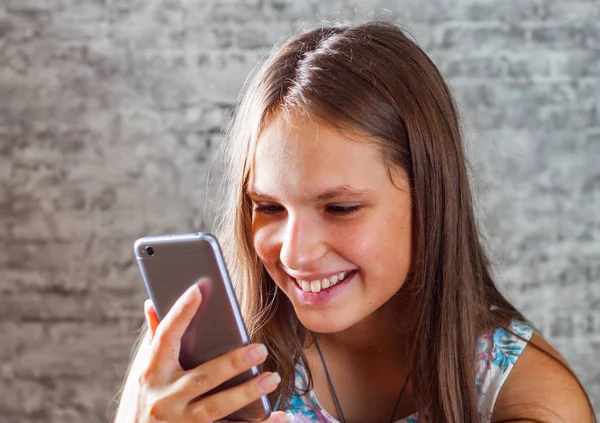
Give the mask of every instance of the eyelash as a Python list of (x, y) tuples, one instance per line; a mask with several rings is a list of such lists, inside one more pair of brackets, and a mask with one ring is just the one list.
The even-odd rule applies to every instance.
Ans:
[[(253, 211), (256, 213), (266, 214), (269, 215), (275, 214), (279, 212), (283, 209), (281, 206), (271, 204), (268, 204), (264, 205), (259, 205), (255, 206)], [(277, 210), (272, 210), (275, 209)]]
[[(332, 205), (328, 205), (326, 208), (327, 211), (332, 214), (338, 216), (347, 216), (356, 212), (360, 210), (361, 206), (359, 205), (348, 206)], [(283, 211), (283, 207), (278, 205), (270, 204), (263, 205), (258, 205), (254, 207), (254, 212), (269, 215), (273, 215)]]
[(331, 205), (326, 208), (327, 209), (333, 214), (340, 216), (346, 216), (354, 213), (360, 210), (361, 206), (357, 205), (349, 206)]

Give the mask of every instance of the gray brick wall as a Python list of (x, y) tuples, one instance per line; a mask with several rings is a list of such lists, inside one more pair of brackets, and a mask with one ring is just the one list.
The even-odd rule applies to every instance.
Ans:
[(600, 2), (592, 0), (404, 0), (400, 1), (234, 0), (211, 1), (153, 0), (1, 0), (0, 5), (0, 417), (1, 422), (106, 422), (110, 401), (119, 386), (142, 313), (145, 294), (132, 253), (132, 240), (145, 234), (197, 230), (211, 226), (207, 213), (219, 199), (206, 200), (207, 190), (219, 181), (218, 165), (207, 173), (222, 137), (220, 131), (245, 76), (270, 45), (296, 29), (324, 18), (359, 20), (385, 18), (403, 22), (446, 74), (460, 104), (479, 189), (478, 204), (502, 287), (570, 361), (596, 403), (600, 407), (600, 367), (596, 362), (600, 341)]

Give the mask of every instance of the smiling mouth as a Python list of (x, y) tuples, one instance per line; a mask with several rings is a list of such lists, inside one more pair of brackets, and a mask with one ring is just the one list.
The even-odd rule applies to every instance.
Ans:
[(353, 274), (355, 270), (350, 271), (341, 272), (328, 278), (324, 278), (319, 280), (307, 281), (306, 280), (294, 279), (297, 285), (302, 291), (307, 292), (317, 293), (330, 288), (340, 283), (345, 279)]

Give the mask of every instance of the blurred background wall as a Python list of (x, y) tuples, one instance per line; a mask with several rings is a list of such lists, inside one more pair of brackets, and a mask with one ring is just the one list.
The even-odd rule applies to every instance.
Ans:
[(600, 2), (592, 0), (404, 0), (393, 1), (247, 0), (4, 0), (0, 1), (0, 418), (1, 422), (107, 422), (111, 399), (119, 388), (142, 315), (145, 293), (132, 252), (132, 242), (142, 235), (210, 229), (210, 213), (220, 200), (206, 191), (219, 183), (220, 169), (211, 163), (222, 138), (221, 129), (247, 73), (272, 44), (293, 32), (325, 18), (358, 21), (380, 17), (402, 23), (445, 73), (460, 105), (478, 189), (479, 216), (485, 229), (500, 285), (569, 360), (599, 407), (600, 401), (600, 215)]

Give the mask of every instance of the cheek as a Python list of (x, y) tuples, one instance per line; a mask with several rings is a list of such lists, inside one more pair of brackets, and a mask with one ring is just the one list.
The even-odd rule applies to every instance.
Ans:
[(266, 265), (273, 261), (273, 257), (278, 255), (276, 244), (272, 231), (269, 231), (267, 227), (259, 227), (255, 225), (253, 228), (253, 242), (254, 248), (258, 256), (261, 260)]
[(411, 262), (411, 228), (409, 216), (398, 216), (398, 214), (390, 214), (384, 219), (378, 219), (360, 230), (353, 233), (351, 238), (352, 244), (353, 256), (358, 260), (357, 264), (373, 276), (378, 277), (389, 277), (389, 273), (404, 272)]
[(384, 234), (385, 237), (383, 242), (387, 245), (386, 259), (389, 264), (390, 270), (405, 275), (410, 265), (412, 258), (412, 231), (410, 219), (410, 215), (400, 216), (400, 219), (396, 218), (398, 222), (394, 227), (390, 227), (388, 232)]

